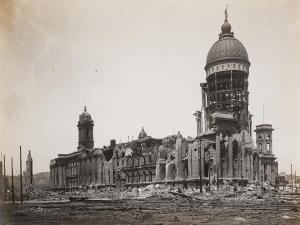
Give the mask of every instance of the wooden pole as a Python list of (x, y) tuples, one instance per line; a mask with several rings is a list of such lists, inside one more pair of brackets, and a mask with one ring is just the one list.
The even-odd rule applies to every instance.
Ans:
[(20, 201), (22, 205), (23, 201), (23, 188), (22, 184), (23, 186), (22, 181), (22, 154), (21, 145), (20, 147)]
[(11, 173), (12, 178), (11, 176), (12, 188), (12, 202), (14, 205), (15, 200), (14, 191), (14, 182), (13, 175), (14, 177), (13, 172), (13, 157), (11, 157), (11, 171), (12, 175)]
[(7, 193), (6, 184), (6, 168), (5, 159), (5, 155), (3, 156), (3, 160), (4, 166), (3, 164), (4, 168), (4, 201), (6, 201), (6, 191)]
[(297, 188), (297, 182), (296, 169), (295, 171), (295, 182), (294, 180), (295, 186), (295, 193), (298, 194), (298, 188), (297, 190), (298, 186)]
[(293, 193), (293, 183), (292, 170), (292, 163), (291, 165), (291, 179), (292, 191), (292, 195)]
[[(210, 151), (209, 153), (208, 151), (209, 157), (209, 166), (208, 170), (209, 184), (209, 192), (211, 187), (210, 185), (211, 181), (210, 175), (211, 167), (210, 155)], [(207, 150), (209, 151), (209, 149)]]

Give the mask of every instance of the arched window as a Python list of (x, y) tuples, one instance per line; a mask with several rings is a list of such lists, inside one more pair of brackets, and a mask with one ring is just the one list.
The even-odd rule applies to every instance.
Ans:
[(258, 140), (261, 141), (262, 139), (262, 137), (260, 136), (258, 136)]

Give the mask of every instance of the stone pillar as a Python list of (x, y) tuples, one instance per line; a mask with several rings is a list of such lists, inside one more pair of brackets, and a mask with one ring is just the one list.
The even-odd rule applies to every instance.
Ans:
[(169, 181), (174, 179), (172, 176), (172, 167), (171, 167), (173, 163), (174, 162), (168, 161), (167, 160), (166, 167), (166, 172), (165, 181)]
[(267, 166), (267, 173), (268, 181), (271, 182), (271, 170), (270, 163), (268, 163)]
[(253, 154), (251, 151), (250, 156), (250, 166), (249, 164), (250, 170), (250, 180), (253, 180)]
[(176, 181), (180, 181), (183, 180), (183, 173), (182, 156), (182, 138), (180, 137), (178, 137), (176, 141), (175, 156), (175, 160), (176, 171), (176, 175), (175, 179)]
[(98, 185), (100, 182), (100, 168), (99, 170), (100, 167), (101, 159), (99, 155), (97, 155), (96, 158), (96, 166), (95, 171), (96, 169), (96, 177), (97, 175), (96, 179)]
[(199, 173), (199, 144), (198, 142), (194, 142), (189, 146), (188, 157), (188, 179), (198, 179), (200, 178)]
[(53, 183), (55, 188), (57, 186), (56, 179), (57, 179), (56, 176), (57, 176), (56, 173), (56, 164), (53, 168), (53, 176), (54, 182)]
[(221, 174), (220, 171), (220, 165), (221, 167), (220, 162), (220, 132), (217, 132), (216, 137), (216, 170), (217, 176), (219, 179)]
[(95, 161), (95, 157), (93, 156), (91, 159), (91, 165), (92, 179), (92, 183), (95, 183), (95, 165), (96, 165)]
[(54, 167), (51, 168), (52, 172), (52, 176), (51, 174), (52, 182), (52, 187), (55, 187), (55, 171)]
[(66, 168), (64, 165), (62, 168), (62, 179), (63, 183), (62, 184), (64, 188), (66, 185), (66, 172), (65, 174), (66, 170)]
[(59, 187), (62, 187), (62, 182), (63, 184), (62, 179), (62, 166), (60, 166), (58, 167), (59, 181)]
[(233, 178), (233, 149), (232, 140), (232, 136), (230, 133), (228, 140), (228, 164), (229, 162), (228, 168), (228, 172), (229, 178)]
[(82, 173), (83, 184), (87, 184), (87, 162), (85, 157), (82, 161), (83, 164)]
[(197, 130), (197, 136), (198, 138), (201, 134), (202, 130), (201, 115), (203, 113), (200, 111), (196, 111), (196, 113), (194, 115), (196, 116)]
[(262, 163), (262, 181), (265, 181), (265, 163)]
[(115, 182), (113, 180), (113, 171), (114, 173), (113, 166), (113, 159), (111, 159), (111, 161), (109, 163), (110, 177), (110, 183), (111, 183)]
[(156, 168), (155, 179), (153, 180), (157, 181), (161, 181), (161, 177), (160, 172), (161, 171), (160, 168), (160, 161), (158, 160), (156, 164)]
[(241, 174), (241, 178), (244, 178), (245, 174), (245, 166), (246, 162), (245, 157), (245, 150), (243, 146), (241, 148), (242, 153), (241, 166), (242, 166), (241, 169), (242, 169)]
[(201, 176), (203, 180), (204, 177), (204, 143), (203, 145), (200, 141), (200, 147), (199, 148), (201, 156)]
[(261, 160), (262, 159), (258, 158), (258, 180), (261, 181), (262, 181), (262, 167)]
[(80, 177), (79, 181), (80, 179), (80, 185), (84, 184), (83, 183), (83, 162), (81, 158), (80, 161), (80, 170), (79, 171)]

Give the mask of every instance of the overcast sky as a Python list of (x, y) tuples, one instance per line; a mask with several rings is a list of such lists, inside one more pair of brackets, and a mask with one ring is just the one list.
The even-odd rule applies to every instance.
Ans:
[(114, 0), (110, 1), (54, 0), (0, 0), (0, 149), (10, 161), (11, 156), (18, 160), (18, 146), (23, 145), (25, 162), (28, 149), (32, 151), (35, 173), (49, 170), (49, 162), (60, 153), (69, 153), (77, 150), (77, 127), (78, 117), (86, 104), (95, 124), (94, 131), (95, 147), (101, 147), (109, 144), (110, 139), (126, 142), (128, 136), (136, 138), (143, 125), (147, 134), (153, 137), (163, 137), (180, 131), (185, 137), (196, 135), (196, 123), (192, 113), (201, 108), (201, 90), (199, 84), (205, 81), (205, 73), (204, 68), (208, 51), (217, 38), (224, 19), (224, 10), (228, 2), (229, 21), (236, 38), (242, 42), (247, 50), (251, 64), (249, 77), (250, 111), (254, 116), (254, 126), (263, 122), (263, 104), (264, 106), (264, 122), (272, 124), (275, 130), (273, 137), (273, 150), (279, 161), (279, 171), (290, 172), (290, 162), (300, 172), (300, 152), (299, 148), (300, 128), (300, 43), (300, 1), (294, 0), (242, 1), (238, 0), (216, 1), (184, 0)]

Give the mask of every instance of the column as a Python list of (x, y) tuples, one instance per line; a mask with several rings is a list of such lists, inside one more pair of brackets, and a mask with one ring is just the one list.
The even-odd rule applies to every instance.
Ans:
[(253, 180), (253, 168), (254, 170), (253, 166), (254, 167), (253, 163), (254, 165), (253, 160), (253, 154), (251, 151), (250, 158), (250, 166), (249, 164), (250, 168), (250, 180)]
[(61, 187), (62, 183), (62, 173), (61, 166), (59, 166), (58, 169), (58, 178), (59, 176), (58, 182), (58, 186)]
[(102, 184), (103, 180), (103, 163), (102, 158), (99, 157), (99, 167), (98, 171), (99, 175), (98, 174), (99, 178), (98, 180), (100, 181), (98, 182)]
[(179, 181), (183, 179), (183, 175), (182, 172), (183, 174), (182, 161), (182, 141), (181, 137), (178, 137), (176, 141), (175, 156), (175, 164), (177, 169), (176, 171), (176, 175), (175, 180)]
[(64, 188), (66, 185), (66, 179), (65, 168), (67, 167), (63, 166), (62, 169), (62, 182), (63, 180), (62, 184)]
[(268, 181), (271, 182), (271, 167), (269, 162), (267, 165), (267, 173)]
[(262, 168), (261, 159), (258, 159), (258, 180), (261, 181), (262, 181)]
[(201, 177), (204, 178), (204, 143), (203, 145), (200, 141), (200, 147), (199, 148), (201, 156)]
[(92, 179), (92, 183), (95, 183), (95, 158), (96, 157), (92, 156), (91, 161), (91, 165)]
[(245, 150), (243, 146), (241, 148), (242, 152), (242, 156), (241, 163), (242, 168), (240, 169), (242, 169), (241, 173), (241, 177), (242, 179), (245, 175), (245, 166), (246, 162), (245, 157)]
[(233, 151), (232, 140), (232, 136), (230, 133), (228, 140), (228, 155), (229, 161), (228, 159), (229, 164), (228, 169), (229, 178), (233, 178)]
[(89, 172), (90, 166), (90, 162), (88, 158), (86, 158), (86, 184), (89, 184), (90, 183), (89, 174), (90, 176)]
[(242, 151), (240, 145), (238, 150), (237, 157), (237, 171), (236, 175), (237, 179), (239, 177), (241, 177), (241, 159)]
[(111, 161), (109, 163), (109, 167), (110, 175), (109, 173), (110, 177), (109, 181), (110, 179), (110, 183), (113, 183), (113, 171), (114, 173), (113, 169), (113, 165), (112, 162), (113, 164), (113, 159), (111, 159)]
[(220, 132), (217, 132), (216, 137), (216, 167), (217, 177), (221, 178), (220, 177)]
[(199, 147), (200, 147), (198, 142), (194, 142), (189, 146), (188, 155), (188, 179), (198, 179), (200, 178), (199, 171)]
[(161, 180), (160, 169), (160, 161), (158, 160), (156, 164), (156, 170), (155, 177), (155, 181), (160, 181)]

